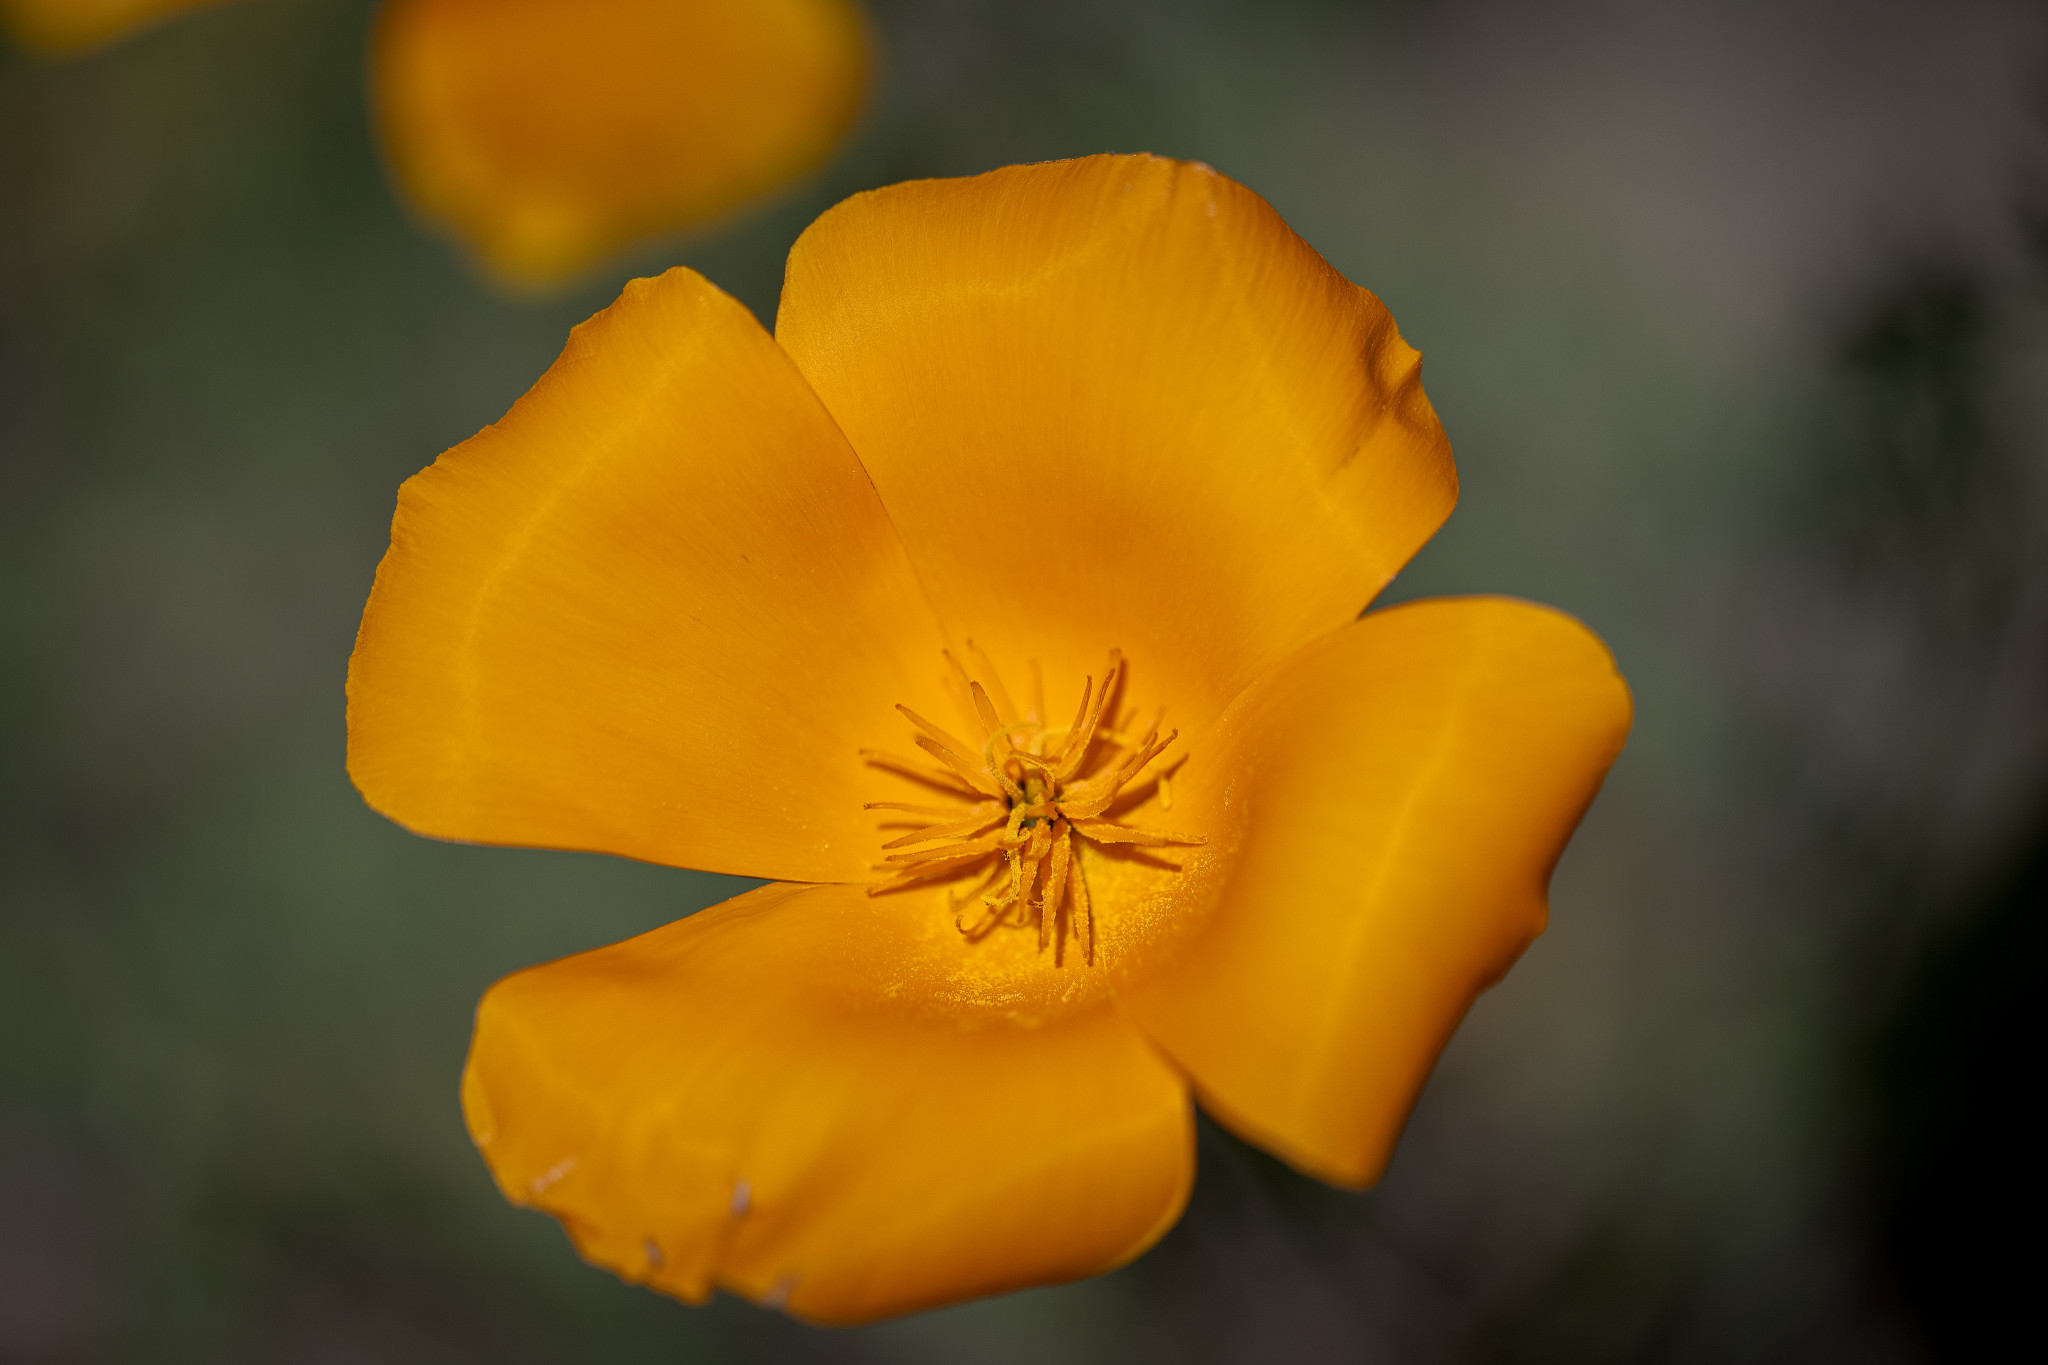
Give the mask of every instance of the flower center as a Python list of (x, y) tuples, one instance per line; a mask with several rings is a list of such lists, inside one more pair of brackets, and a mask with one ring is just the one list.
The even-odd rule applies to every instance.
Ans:
[(1095, 956), (1094, 913), (1076, 839), (1103, 845), (1192, 845), (1207, 842), (1201, 837), (1134, 828), (1107, 816), (1112, 807), (1150, 786), (1165, 810), (1171, 808), (1171, 785), (1164, 770), (1138, 784), (1139, 775), (1176, 739), (1177, 730), (1160, 737), (1156, 721), (1134, 738), (1134, 716), (1116, 723), (1124, 659), (1114, 649), (1099, 689), (1089, 677), (1071, 725), (1049, 725), (1035, 664), (1027, 707), (1018, 709), (987, 659), (970, 641), (967, 648), (984, 681), (972, 676), (948, 651), (949, 685), (976, 741), (964, 741), (903, 705), (896, 708), (918, 731), (915, 742), (940, 768), (870, 750), (862, 756), (958, 799), (950, 806), (871, 801), (864, 808), (905, 813), (930, 822), (886, 844), (882, 870), (890, 875), (868, 889), (871, 896), (935, 878), (972, 877), (967, 887), (950, 898), (957, 928), (975, 943), (1002, 927), (1036, 929), (1040, 952), (1051, 946), (1058, 963), (1071, 936), (1092, 964)]

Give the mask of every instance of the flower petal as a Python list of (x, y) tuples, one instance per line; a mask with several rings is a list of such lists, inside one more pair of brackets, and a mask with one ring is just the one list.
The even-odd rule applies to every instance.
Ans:
[(53, 55), (76, 52), (109, 42), (155, 22), (189, 10), (215, 6), (225, 0), (0, 0), (0, 25), (22, 45)]
[(516, 282), (543, 283), (570, 275), (638, 239), (710, 220), (775, 189), (821, 162), (851, 124), (866, 84), (870, 53), (861, 14), (849, 0), (394, 0), (385, 7), (373, 46), (374, 99), (395, 172), (424, 211), (462, 236), (489, 265)]
[(1192, 1118), (1183, 1082), (1135, 1031), (1102, 1002), (1037, 1027), (960, 1011), (897, 980), (905, 935), (916, 931), (899, 904), (852, 887), (770, 885), (630, 941), (518, 973), (493, 987), (481, 1004), (462, 1093), (471, 1131), (508, 1198), (555, 1214), (588, 1260), (694, 1302), (718, 1285), (819, 1322), (851, 1322), (1101, 1271), (1140, 1254), (1177, 1218), (1192, 1178)]
[(1457, 486), (1447, 441), (1419, 384), (1419, 361), (1375, 296), (1346, 282), (1254, 194), (1204, 166), (1150, 157), (1100, 157), (898, 185), (856, 196), (823, 215), (793, 247), (776, 332), (861, 454), (949, 633), (985, 641), (1007, 671), (1034, 657), (1064, 693), (1119, 646), (1134, 659), (1134, 690), (1184, 728), (1211, 720), (1249, 679), (1308, 639), (1350, 620), (1448, 515)]
[(794, 367), (744, 308), (687, 269), (630, 284), (617, 303), (575, 331), (560, 359), (507, 415), (406, 483), (350, 666), (349, 772), (372, 806), (418, 832), (449, 838), (597, 850), (703, 869), (803, 880), (865, 879), (878, 853), (874, 819), (861, 803), (898, 793), (857, 751), (897, 737), (896, 702), (938, 707), (941, 640), (868, 479)]
[(1545, 924), (1548, 875), (1628, 733), (1632, 703), (1604, 645), (1578, 622), (1549, 609), (1495, 597), (1428, 601), (1378, 612), (1309, 647), (1254, 684), (1226, 713), (1184, 783), (1191, 819), (1217, 842), (1235, 844), (1211, 920), (1190, 935), (1170, 969), (1124, 996), (1123, 1007), (1193, 1077), (1198, 1097), (1222, 1122), (1313, 1175), (1352, 1187), (1376, 1181), (1430, 1067), (1476, 995), (1500, 977)]

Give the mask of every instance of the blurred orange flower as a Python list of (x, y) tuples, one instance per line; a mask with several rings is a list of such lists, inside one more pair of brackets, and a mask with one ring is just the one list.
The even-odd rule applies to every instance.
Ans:
[[(767, 194), (822, 162), (848, 130), (865, 91), (872, 57), (864, 21), (853, 0), (387, 0), (372, 43), (372, 98), (394, 175), (425, 215), (454, 233), (506, 281), (527, 286), (557, 282), (640, 240), (709, 221)], [(221, 0), (0, 0), (0, 15), (22, 41), (47, 51), (68, 51), (104, 42), (149, 21)]]
[(484, 996), (462, 1089), (470, 1129), (508, 1199), (553, 1213), (592, 1262), (694, 1302), (719, 1286), (820, 1322), (850, 1322), (1111, 1268), (1142, 1252), (1178, 1217), (1194, 1173), (1190, 1100), (1304, 1171), (1349, 1187), (1376, 1180), (1432, 1062), (1470, 1004), (1544, 927), (1548, 873), (1627, 735), (1631, 700), (1600, 640), (1562, 613), (1505, 598), (1443, 599), (1358, 614), (1451, 510), (1457, 478), (1412, 351), (1377, 298), (1345, 281), (1251, 192), (1199, 164), (1105, 156), (883, 188), (828, 211), (793, 247), (775, 333), (689, 270), (631, 283), (505, 417), (406, 483), (350, 668), (349, 771), (370, 804), (416, 832), (453, 839), (588, 849), (774, 882), (634, 940), (514, 974)]
[(70, 53), (105, 43), (156, 21), (183, 12), (223, 4), (227, 0), (0, 0), (0, 19), (16, 40), (24, 45), (54, 55)]

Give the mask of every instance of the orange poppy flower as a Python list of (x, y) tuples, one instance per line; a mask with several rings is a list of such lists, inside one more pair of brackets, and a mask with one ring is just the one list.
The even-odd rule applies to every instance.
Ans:
[(1324, 1180), (1361, 1187), (1378, 1178), (1418, 1088), (1467, 1007), (1544, 927), (1548, 873), (1626, 736), (1631, 702), (1604, 646), (1568, 616), (1507, 598), (1440, 599), (1358, 614), (1451, 510), (1456, 473), (1410, 349), (1375, 296), (1346, 282), (1252, 193), (1199, 164), (1106, 155), (862, 193), (822, 216), (793, 247), (775, 333), (692, 271), (632, 282), (505, 417), (406, 483), (350, 668), (349, 771), (371, 806), (434, 837), (588, 850), (771, 879), (773, 883), (636, 939), (515, 974), (484, 996), (461, 1093), (471, 1131), (508, 1199), (555, 1214), (589, 1260), (692, 1302), (719, 1286), (819, 1322), (850, 1322), (1111, 1268), (1142, 1252), (1177, 1218), (1192, 1180), (1191, 1094), (1228, 1127)]
[(50, 54), (75, 52), (111, 41), (132, 31), (181, 12), (218, 5), (226, 0), (0, 0), (0, 20), (19, 43)]
[[(849, 128), (865, 90), (871, 57), (864, 21), (853, 0), (387, 0), (372, 45), (373, 100), (394, 175), (424, 214), (460, 237), (502, 278), (524, 287), (557, 282), (638, 241), (715, 219), (778, 188), (821, 163)], [(148, 21), (221, 0), (0, 0), (0, 14), (21, 39), (45, 50), (64, 51), (104, 42)]]

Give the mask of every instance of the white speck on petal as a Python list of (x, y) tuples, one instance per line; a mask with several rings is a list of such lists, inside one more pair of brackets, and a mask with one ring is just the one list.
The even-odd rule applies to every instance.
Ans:
[(758, 1302), (763, 1307), (779, 1310), (785, 1307), (798, 1281), (798, 1277), (793, 1273), (785, 1272), (777, 1280), (771, 1288), (762, 1295)]
[(747, 1180), (741, 1179), (736, 1182), (731, 1199), (731, 1211), (734, 1216), (740, 1216), (748, 1212), (751, 1202), (751, 1186)]
[(577, 1162), (576, 1156), (571, 1155), (564, 1158), (546, 1171), (533, 1178), (530, 1184), (531, 1191), (536, 1195), (546, 1191), (573, 1170)]
[(653, 1269), (660, 1270), (665, 1264), (665, 1257), (657, 1241), (651, 1237), (647, 1237), (644, 1242), (644, 1253), (649, 1264)]

